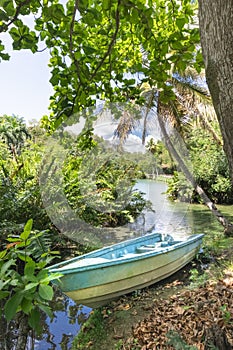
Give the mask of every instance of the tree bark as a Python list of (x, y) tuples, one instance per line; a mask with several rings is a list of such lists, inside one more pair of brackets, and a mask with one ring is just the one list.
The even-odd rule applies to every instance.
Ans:
[(199, 19), (201, 42), (206, 73), (207, 83), (212, 97), (213, 103), (218, 119), (220, 126), (224, 144), (223, 146), (228, 160), (232, 185), (233, 185), (233, 117), (232, 113), (233, 99), (233, 0), (199, 0)]
[(232, 350), (232, 347), (227, 338), (225, 330), (220, 328), (219, 325), (215, 324), (214, 323), (205, 333), (205, 345), (204, 350), (218, 349), (223, 350)]

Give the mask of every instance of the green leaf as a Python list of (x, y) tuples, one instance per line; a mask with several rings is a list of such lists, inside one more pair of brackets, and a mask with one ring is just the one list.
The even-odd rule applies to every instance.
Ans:
[(36, 285), (37, 287), (39, 283), (37, 282), (30, 282), (32, 283), (28, 283), (25, 287), (24, 291), (27, 291), (32, 289), (36, 287)]
[(32, 229), (33, 221), (32, 219), (29, 219), (24, 227), (24, 230), (22, 234), (21, 232), (20, 238), (23, 240), (27, 240), (30, 234)]
[(10, 281), (10, 285), (13, 286), (17, 286), (19, 284), (19, 280), (18, 279), (14, 279)]
[(13, 2), (14, 1), (8, 0), (6, 1), (5, 1), (3, 5), (4, 9), (6, 12), (8, 16), (13, 16), (15, 14), (15, 10)]
[(0, 300), (3, 299), (4, 299), (9, 296), (10, 292), (8, 291), (0, 291)]
[(0, 259), (2, 259), (6, 256), (7, 252), (7, 250), (4, 250), (0, 252)]
[(79, 2), (79, 10), (82, 14), (82, 11), (86, 11), (87, 8), (89, 8), (89, 0), (83, 0)]
[(8, 279), (4, 281), (2, 280), (0, 280), (0, 290), (2, 290), (5, 285), (10, 284), (11, 280), (12, 279)]
[(28, 322), (31, 327), (38, 333), (41, 333), (42, 329), (40, 321), (40, 316), (41, 316), (39, 311), (38, 308), (33, 308), (31, 311), (30, 315), (29, 316)]
[(37, 268), (41, 270), (42, 269), (47, 265), (46, 261), (39, 261), (37, 264)]
[(131, 22), (137, 24), (138, 22), (138, 12), (134, 7), (131, 12)]
[(32, 261), (32, 258), (27, 255), (26, 255), (22, 253), (20, 254), (18, 254), (18, 258), (23, 261), (25, 262), (29, 262)]
[(108, 10), (110, 6), (110, 0), (102, 0), (102, 6), (104, 10)]
[(53, 86), (56, 86), (59, 82), (60, 79), (58, 74), (53, 75), (55, 74), (53, 74), (49, 81)]
[(51, 308), (45, 305), (41, 304), (38, 305), (40, 309), (44, 312), (51, 318), (53, 318), (53, 313)]
[(18, 29), (14, 27), (12, 28), (11, 28), (9, 32), (13, 40), (18, 40), (20, 38), (20, 34)]
[(40, 279), (40, 282), (43, 284), (47, 284), (51, 281), (56, 280), (54, 279), (58, 279), (63, 276), (61, 273), (54, 273), (50, 274), (46, 276), (42, 279)]
[(56, 5), (52, 5), (52, 12), (53, 20), (55, 24), (59, 24), (63, 18), (64, 16), (64, 9), (62, 4), (54, 4)]
[(8, 21), (9, 18), (5, 11), (4, 11), (0, 9), (0, 21)]
[(23, 298), (23, 294), (21, 293), (15, 293), (13, 297), (9, 299), (5, 305), (5, 314), (7, 322), (8, 322), (14, 318), (15, 314), (16, 314), (20, 304)]
[(8, 240), (6, 241), (11, 242), (20, 242), (20, 238), (19, 237), (17, 238), (10, 237), (6, 239)]
[(178, 40), (171, 42), (171, 45), (172, 49), (179, 50), (183, 49), (183, 44)]
[(187, 21), (185, 17), (181, 17), (176, 19), (176, 24), (180, 31), (181, 30), (182, 30), (184, 26), (187, 22)]
[(47, 270), (44, 270), (44, 269), (40, 271), (39, 272), (37, 276), (37, 279), (41, 281), (42, 280), (46, 278), (47, 278), (48, 274)]
[(24, 298), (21, 303), (21, 306), (22, 310), (25, 314), (29, 314), (29, 313), (32, 309), (33, 305), (32, 300)]
[(4, 275), (9, 268), (10, 266), (15, 265), (15, 260), (13, 259), (8, 260), (6, 263), (5, 262), (1, 268), (0, 275), (3, 276), (4, 276)]
[(83, 46), (83, 49), (86, 55), (91, 55), (95, 53), (96, 53), (96, 49), (90, 46)]
[(29, 275), (33, 275), (35, 271), (36, 263), (32, 260), (30, 261), (28, 261), (25, 266), (24, 269), (24, 273), (26, 276)]
[(51, 286), (43, 284), (40, 284), (39, 289), (39, 294), (41, 297), (42, 298), (46, 300), (51, 300), (53, 299), (54, 291), (53, 293), (53, 288)]
[(9, 60), (10, 58), (9, 54), (1, 53), (0, 52), (0, 57), (4, 60)]

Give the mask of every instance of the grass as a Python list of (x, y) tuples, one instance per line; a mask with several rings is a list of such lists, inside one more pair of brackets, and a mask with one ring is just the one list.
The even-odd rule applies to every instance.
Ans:
[[(74, 340), (72, 346), (72, 350), (85, 350), (90, 349), (90, 346), (92, 346), (92, 349), (101, 349), (101, 345), (100, 345), (104, 338), (106, 338), (106, 330), (104, 324), (104, 318), (101, 309), (96, 309), (96, 310), (92, 312), (88, 319), (83, 326), (80, 331), (76, 338)], [(91, 339), (95, 339), (95, 345), (91, 340)]]

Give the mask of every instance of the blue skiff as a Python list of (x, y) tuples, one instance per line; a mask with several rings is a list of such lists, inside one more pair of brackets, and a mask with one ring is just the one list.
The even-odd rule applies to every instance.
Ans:
[(141, 288), (148, 286), (165, 278), (171, 275), (180, 269), (192, 260), (198, 252), (202, 242), (203, 234), (192, 235), (179, 240), (175, 240), (169, 235), (165, 235), (158, 233), (152, 233), (144, 236), (129, 240), (106, 247), (94, 251), (51, 266), (49, 269), (50, 273), (58, 272), (62, 274), (61, 279), (52, 281), (59, 286), (64, 293), (74, 300), (82, 304), (93, 308), (102, 306), (106, 304), (120, 296)]

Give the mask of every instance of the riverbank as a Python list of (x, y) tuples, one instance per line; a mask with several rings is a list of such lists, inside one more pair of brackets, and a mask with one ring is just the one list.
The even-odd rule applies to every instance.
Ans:
[[(73, 342), (72, 350), (80, 349), (102, 350), (157, 349), (182, 349), (174, 346), (181, 346), (182, 342), (189, 343), (192, 347), (183, 344), (183, 349), (209, 350), (216, 340), (214, 334), (216, 333), (221, 344), (220, 350), (232, 349), (233, 343), (232, 335), (233, 313), (232, 305), (233, 299), (233, 264), (232, 259), (233, 247), (233, 238), (222, 238), (220, 245), (211, 252), (210, 246), (206, 245), (205, 254), (201, 259), (194, 261), (176, 274), (161, 283), (134, 293), (118, 300), (107, 307), (94, 311), (80, 333)], [(173, 346), (168, 345), (168, 333), (172, 338)], [(210, 315), (206, 315), (210, 309)], [(172, 329), (175, 333), (169, 333)]]

